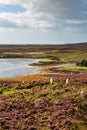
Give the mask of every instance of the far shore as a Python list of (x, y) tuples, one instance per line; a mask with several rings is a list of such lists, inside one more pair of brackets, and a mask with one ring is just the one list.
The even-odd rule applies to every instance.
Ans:
[[(38, 69), (37, 71), (30, 74), (27, 74), (20, 76), (9, 78), (0, 78), (0, 81), (24, 81), (22, 80), (27, 81), (31, 81), (38, 80), (44, 78), (46, 78), (45, 75), (50, 75), (48, 76), (53, 75), (57, 75), (64, 74), (63, 72), (62, 74), (62, 70), (60, 74), (60, 72), (58, 73), (54, 73), (56, 72), (52, 73), (44, 71), (46, 68), (50, 68), (55, 67), (57, 68), (62, 66), (65, 65), (63, 66), (71, 64), (70, 65), (75, 65), (75, 63), (72, 64), (68, 63), (70, 64), (64, 64), (56, 65), (44, 66)], [(67, 74), (67, 73), (66, 72), (66, 74)]]

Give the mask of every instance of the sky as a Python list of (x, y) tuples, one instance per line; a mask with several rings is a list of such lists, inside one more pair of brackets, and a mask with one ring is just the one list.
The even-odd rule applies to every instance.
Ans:
[(70, 43), (87, 42), (87, 0), (0, 0), (0, 44), (61, 44)]

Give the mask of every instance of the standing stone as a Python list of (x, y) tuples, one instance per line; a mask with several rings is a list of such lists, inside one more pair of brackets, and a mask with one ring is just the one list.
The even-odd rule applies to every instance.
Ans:
[(72, 71), (71, 74), (72, 75), (73, 75)]
[(66, 79), (66, 84), (70, 83), (69, 82), (69, 79)]
[(81, 96), (84, 96), (85, 93), (83, 89), (80, 93)]
[(23, 84), (26, 82), (22, 81)]
[(51, 77), (50, 79), (50, 83), (52, 86), (53, 82), (53, 79)]

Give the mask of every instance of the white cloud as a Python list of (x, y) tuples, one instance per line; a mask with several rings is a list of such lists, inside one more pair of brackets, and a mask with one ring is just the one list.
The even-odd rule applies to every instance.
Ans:
[(66, 23), (71, 24), (86, 24), (87, 22), (87, 20), (78, 20), (73, 19), (69, 20), (66, 20)]
[[(16, 13), (10, 13), (12, 12), (8, 13), (6, 12), (0, 13), (0, 20), (2, 21), (4, 21), (0, 23), (0, 26), (4, 26), (5, 25), (7, 28), (7, 26), (10, 27), (12, 26), (13, 24), (13, 27), (22, 28), (43, 28), (41, 29), (46, 28), (53, 28), (53, 24), (52, 26), (50, 19), (51, 21), (52, 17), (51, 15), (44, 12), (38, 12), (38, 13), (34, 11), (33, 6), (34, 8), (35, 3), (40, 2), (39, 0), (35, 1), (37, 0), (28, 0), (30, 1), (26, 0), (3, 0), (5, 1), (1, 0), (0, 1), (0, 3), (3, 4), (20, 4), (20, 5), (25, 7), (27, 10), (27, 11), (22, 13), (18, 13), (14, 14)], [(5, 24), (7, 23), (7, 24), (6, 26)], [(4, 24), (2, 23), (4, 22)], [(11, 26), (10, 25), (11, 23)]]
[(72, 31), (76, 32), (79, 31), (78, 28), (66, 26), (65, 29), (66, 32), (74, 32)]
[(0, 13), (0, 21), (3, 21), (1, 22), (0, 22), (0, 26), (3, 26), (12, 27), (13, 24), (13, 27), (26, 28), (31, 28), (29, 27), (36, 28), (52, 28), (53, 27), (49, 21), (45, 19), (44, 21), (44, 19), (40, 19), (40, 17), (43, 17), (43, 14), (33, 14), (33, 12), (29, 11), (27, 11), (23, 13), (16, 13), (18, 14), (12, 13), (5, 13), (7, 12)]
[[(76, 16), (79, 11), (80, 13), (80, 9), (84, 10), (83, 9), (83, 6), (82, 6), (85, 1), (86, 0), (76, 0), (78, 1), (72, 0), (0, 0), (0, 4), (18, 4), (26, 8), (27, 10), (25, 12), (17, 13), (5, 13), (7, 12), (0, 13), (0, 22), (0, 26), (10, 27), (10, 29), (13, 25), (13, 28), (36, 28), (47, 29), (51, 28), (52, 29), (57, 27), (60, 28), (60, 27), (63, 28), (62, 26), (65, 26), (66, 22), (68, 24), (76, 24), (87, 23), (85, 22), (77, 20), (79, 19), (74, 20), (70, 20), (69, 17), (71, 17), (71, 13), (75, 15), (72, 15), (72, 18)], [(68, 21), (67, 19), (68, 16)]]

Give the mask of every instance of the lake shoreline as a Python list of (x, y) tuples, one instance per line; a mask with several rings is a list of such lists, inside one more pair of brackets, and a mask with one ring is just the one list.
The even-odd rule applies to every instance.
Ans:
[(34, 72), (38, 70), (38, 67), (34, 66), (30, 66), (26, 65), (30, 63), (28, 62), (33, 63), (34, 61), (34, 63), (39, 61), (39, 59), (28, 59), (24, 58), (20, 59), (20, 58), (15, 59), (11, 58), (12, 59), (7, 58), (9, 59), (2, 59), (4, 58), (0, 59), (0, 78), (10, 78), (20, 76)]
[[(31, 74), (25, 74), (20, 76), (16, 76), (16, 77), (7, 77), (7, 78), (0, 78), (0, 82), (1, 80), (12, 80), (12, 79), (21, 79), (22, 78), (23, 79), (23, 77), (26, 77), (27, 78), (27, 77), (32, 77), (33, 76), (34, 78), (37, 76), (38, 78), (39, 76), (43, 76), (48, 74), (49, 75), (52, 74), (52, 73), (49, 73), (45, 71), (44, 73), (44, 70), (47, 67), (47, 68), (51, 68), (51, 67), (60, 67), (60, 66), (64, 66), (64, 65), (74, 65), (69, 63), (69, 64), (60, 64), (60, 65), (56, 65), (56, 66), (45, 66), (45, 67), (41, 67), (37, 69), (35, 72), (33, 72)], [(58, 74), (58, 73), (53, 73), (53, 74)], [(25, 64), (28, 65), (28, 64)], [(60, 74), (60, 73), (59, 74)]]
[[(53, 73), (54, 74), (59, 74), (57, 73), (61, 74), (59, 73), (63, 74), (67, 72), (62, 73), (64, 72), (62, 70), (57, 72), (50, 72), (47, 70), (46, 69), (56, 68), (60, 68), (59, 69), (63, 67), (74, 66), (76, 66), (76, 63), (61, 63), (63, 64), (50, 65), (36, 66), (34, 67), (38, 67), (36, 70), (29, 74), (30, 73), (26, 73), (22, 75), (11, 77), (10, 77), (2, 78), (4, 77), (0, 78), (0, 80), (9, 79), (9, 80), (12, 79), (18, 78), (18, 79), (22, 77), (25, 77), (30, 76), (28, 77), (33, 76), (37, 75), (36, 76), (42, 75), (49, 74), (49, 75)], [(30, 62), (30, 64), (28, 63), (25, 64), (27, 67), (32, 66)], [(42, 59), (38, 59), (38, 61), (39, 61)], [(28, 58), (24, 58), (22, 59), (26, 59)], [(21, 59), (19, 58), (18, 58), (16, 59)], [(32, 65), (34, 63), (33, 61)], [(37, 65), (38, 63), (38, 62), (36, 63)], [(35, 60), (34, 58), (33, 60)], [(68, 73), (70, 73), (69, 71)], [(71, 70), (71, 72), (72, 72), (72, 71)]]

